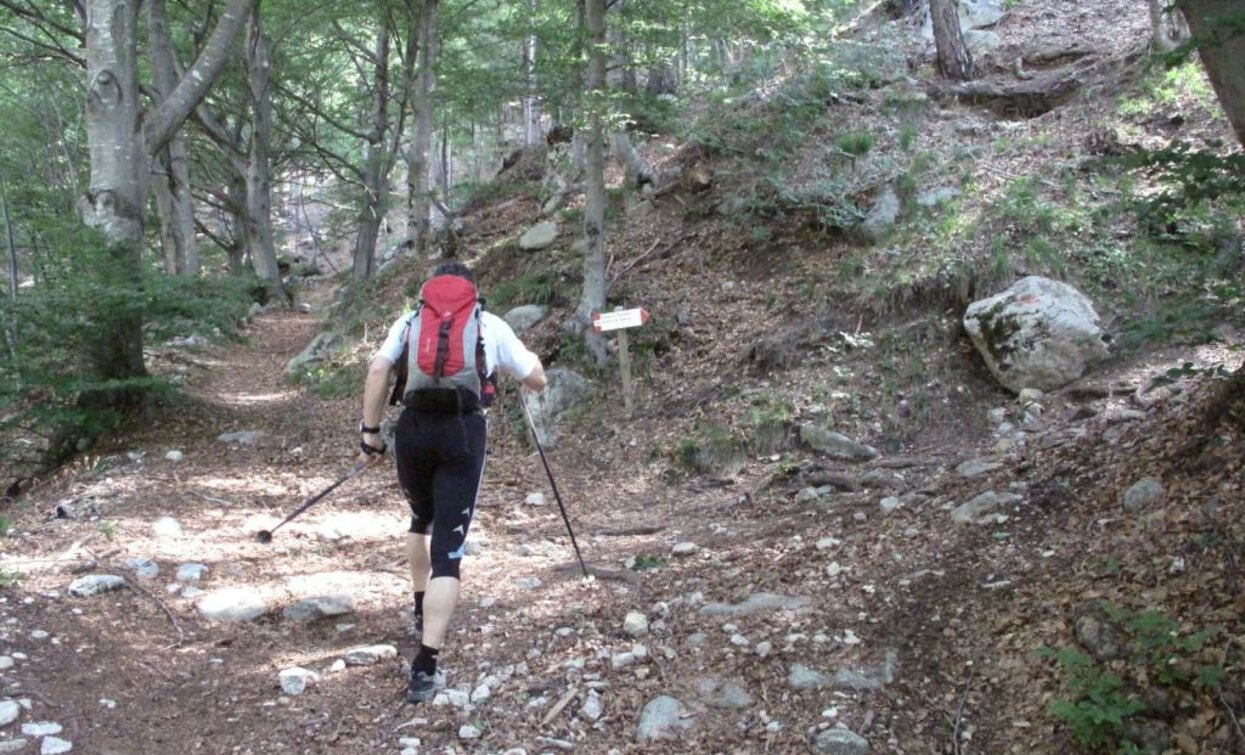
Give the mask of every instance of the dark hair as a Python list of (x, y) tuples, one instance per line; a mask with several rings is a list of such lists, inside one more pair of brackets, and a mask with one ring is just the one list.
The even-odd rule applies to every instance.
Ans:
[(450, 275), (463, 278), (475, 285), (476, 281), (474, 274), (466, 265), (460, 262), (451, 260), (439, 263), (433, 270), (431, 278), (444, 275)]

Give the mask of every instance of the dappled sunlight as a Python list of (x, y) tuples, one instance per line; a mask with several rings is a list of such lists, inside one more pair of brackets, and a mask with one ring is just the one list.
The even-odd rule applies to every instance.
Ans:
[(221, 403), (232, 406), (253, 406), (293, 400), (299, 395), (297, 390), (287, 390), (278, 392), (262, 393), (221, 393), (216, 395), (216, 399)]

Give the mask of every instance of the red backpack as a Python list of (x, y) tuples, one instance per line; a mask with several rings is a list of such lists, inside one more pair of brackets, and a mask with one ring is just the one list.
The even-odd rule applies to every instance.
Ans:
[(496, 389), (495, 382), (487, 375), (481, 327), (483, 304), (474, 285), (465, 278), (452, 275), (439, 275), (428, 280), (421, 289), (420, 303), (407, 328), (403, 353), (398, 362), (398, 378), (389, 403), (396, 404), (399, 398), (408, 407), (422, 411), (449, 413), (469, 413), (491, 405)]

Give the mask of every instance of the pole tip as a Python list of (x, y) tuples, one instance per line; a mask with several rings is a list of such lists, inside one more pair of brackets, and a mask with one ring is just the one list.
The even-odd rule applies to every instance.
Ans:
[(267, 530), (263, 530), (257, 533), (256, 538), (257, 541), (263, 544), (267, 544), (271, 542), (273, 538), (272, 532)]

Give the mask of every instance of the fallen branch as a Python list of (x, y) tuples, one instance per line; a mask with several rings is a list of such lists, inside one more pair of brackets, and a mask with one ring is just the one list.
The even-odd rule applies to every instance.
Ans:
[(1242, 726), (1234, 711), (1227, 701), (1224, 697), (1221, 690), (1218, 694), (1218, 699), (1226, 711), (1230, 719), (1237, 738), (1244, 747), (1245, 745), (1245, 731), (1242, 730)]
[[(162, 649), (170, 649), (179, 647), (185, 642), (185, 636), (175, 615), (169, 607), (156, 595), (146, 588), (139, 584), (136, 580), (126, 579), (126, 584), (151, 600), (160, 607), (170, 622), (177, 633), (178, 637), (177, 642)], [(114, 566), (114, 570), (121, 571)]]
[(953, 747), (954, 755), (962, 755), (963, 751), (961, 747), (960, 738), (961, 725), (963, 720), (963, 713), (969, 691), (975, 676), (976, 670), (975, 665), (971, 670), (963, 692), (960, 698), (954, 722), (953, 731)]
[(546, 726), (559, 714), (565, 709), (579, 692), (579, 686), (573, 686), (553, 707), (545, 716), (540, 725), (542, 728)]
[(611, 283), (615, 282), (622, 276), (650, 255), (660, 245), (660, 238), (652, 243), (648, 250), (624, 266), (615, 274), (610, 279)]
[(619, 528), (603, 530), (593, 534), (607, 537), (630, 536), (650, 535), (658, 533), (666, 529), (666, 526), (658, 525), (652, 526), (640, 526), (624, 528)]

